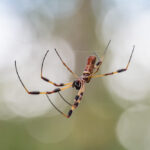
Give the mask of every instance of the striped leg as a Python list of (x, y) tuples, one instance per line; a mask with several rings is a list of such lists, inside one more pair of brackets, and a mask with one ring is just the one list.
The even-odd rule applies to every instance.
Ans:
[(74, 103), (71, 108), (68, 112), (67, 118), (68, 117), (69, 118), (72, 114), (74, 110), (78, 107), (79, 103), (80, 103), (83, 96), (84, 90), (85, 92), (85, 87), (84, 82), (81, 88), (75, 98)]
[(92, 76), (92, 78), (96, 78), (106, 76), (115, 74), (123, 72), (127, 70), (128, 68), (133, 54), (135, 46), (133, 46), (133, 48), (128, 62), (125, 68), (117, 70), (117, 71), (109, 73), (97, 75)]
[(73, 74), (75, 78), (79, 78), (79, 76), (70, 69), (62, 59), (56, 49), (55, 50), (55, 51), (58, 56), (65, 67)]
[(51, 91), (46, 91), (42, 92), (38, 91), (30, 91), (25, 87), (24, 87), (27, 93), (30, 94), (34, 95), (43, 94), (51, 94), (56, 93), (60, 91), (62, 91), (71, 87), (73, 86), (71, 85), (67, 86), (66, 86), (62, 88), (57, 88)]
[(46, 95), (49, 101), (56, 110), (65, 117), (68, 118), (68, 116), (56, 107), (47, 94)]
[(97, 56), (99, 61), (97, 62), (94, 68), (96, 69), (94, 73), (91, 75), (93, 75), (99, 71), (99, 69), (103, 62), (104, 58), (105, 55), (110, 44), (111, 40), (110, 40), (107, 45), (104, 51), (102, 58), (100, 59), (96, 53), (96, 57)]
[(58, 84), (51, 81), (43, 76), (43, 67), (45, 59), (49, 51), (50, 50), (48, 50), (45, 55), (42, 62), (41, 69), (41, 79), (43, 79), (43, 80), (52, 84), (55, 86), (64, 86), (72, 84), (72, 82), (68, 83), (64, 83), (66, 84), (62, 83)]
[(50, 94), (54, 93), (65, 90), (66, 89), (72, 87), (72, 84), (69, 85), (61, 88), (57, 88), (52, 91), (41, 92), (39, 91), (30, 91), (26, 88), (19, 75), (17, 68), (16, 61), (15, 62), (15, 67), (17, 75), (22, 85), (28, 94), (34, 94), (32, 95), (43, 94)]
[(47, 94), (46, 95), (48, 99), (55, 109), (61, 114), (65, 117), (68, 118), (70, 118), (72, 114), (73, 110), (77, 108), (79, 103), (80, 103), (81, 100), (83, 95), (84, 89), (84, 84), (82, 88), (81, 88), (76, 96), (74, 101), (75, 101), (73, 105), (71, 105), (71, 108), (68, 112), (68, 114), (66, 114), (56, 107)]

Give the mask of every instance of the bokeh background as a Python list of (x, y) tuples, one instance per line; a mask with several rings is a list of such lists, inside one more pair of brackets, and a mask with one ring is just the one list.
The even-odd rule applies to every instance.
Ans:
[[(77, 150), (89, 150), (93, 149), (98, 150), (149, 150), (150, 144), (150, 89), (150, 66), (150, 1), (148, 0), (58, 0), (38, 0), (34, 1), (24, 0), (1, 0), (0, 3), (0, 150), (7, 150)], [(86, 85), (86, 90), (82, 101), (79, 107), (74, 112), (70, 119), (66, 119), (53, 108), (47, 99), (45, 95), (36, 96), (27, 94), (20, 83), (15, 72), (14, 61), (17, 60), (18, 70), (23, 81), (28, 89), (44, 91), (47, 90), (52, 90), (56, 87), (45, 82), (40, 79), (40, 69), (42, 60), (47, 50), (49, 51), (44, 67), (44, 76), (57, 83), (64, 82), (69, 82), (75, 79), (72, 76), (61, 63), (53, 49), (56, 48), (64, 60), (73, 71), (81, 75), (85, 65), (87, 57), (95, 52), (101, 57), (109, 40), (112, 40), (107, 52), (104, 62), (99, 73), (108, 73), (125, 67), (129, 58), (133, 45), (135, 45), (135, 51), (128, 71), (124, 73), (106, 77), (93, 79), (90, 83)], [(58, 94), (53, 94), (49, 96), (59, 109), (65, 112), (70, 108), (61, 100)], [(68, 101), (73, 102), (76, 91), (71, 88), (61, 93)]]

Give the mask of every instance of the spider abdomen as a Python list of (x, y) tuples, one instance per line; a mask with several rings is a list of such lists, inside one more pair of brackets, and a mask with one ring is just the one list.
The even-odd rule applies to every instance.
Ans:
[(89, 56), (87, 60), (87, 63), (85, 68), (83, 72), (82, 79), (87, 83), (89, 83), (91, 79), (90, 75), (93, 73), (94, 68), (96, 60), (96, 57), (94, 56)]
[(89, 56), (87, 60), (87, 63), (85, 68), (83, 74), (87, 73), (92, 74), (93, 72), (94, 66), (96, 61), (96, 57), (94, 56)]

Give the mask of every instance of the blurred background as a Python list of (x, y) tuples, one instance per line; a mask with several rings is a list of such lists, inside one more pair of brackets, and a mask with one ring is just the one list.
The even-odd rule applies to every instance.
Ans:
[[(5, 150), (66, 150), (70, 149), (75, 150), (89, 150), (93, 149), (98, 150), (149, 150), (150, 144), (150, 89), (150, 67), (150, 44), (149, 40), (150, 30), (150, 0), (83, 0), (38, 0), (34, 1), (24, 0), (1, 0), (0, 3), (0, 149)], [(87, 57), (96, 53), (101, 57), (109, 40), (112, 40), (99, 73), (108, 73), (125, 67), (127, 63), (134, 44), (135, 46), (135, 51), (128, 71), (120, 74), (94, 79), (86, 86), (86, 90), (80, 105), (74, 112), (70, 119), (66, 119), (55, 110), (51, 105), (45, 95), (28, 95), (23, 88), (18, 79), (15, 71), (14, 62), (16, 59), (19, 73), (24, 83), (29, 90), (52, 91), (55, 87), (41, 80), (40, 75), (41, 62), (47, 50), (49, 50), (44, 66), (44, 76), (57, 83), (74, 81), (73, 77), (62, 64), (54, 50), (55, 47), (63, 59), (74, 72), (81, 75), (86, 63)], [(58, 94), (48, 95), (58, 108), (65, 112), (71, 108), (64, 103)], [(65, 98), (72, 103), (76, 93), (75, 89), (70, 88), (62, 93)]]

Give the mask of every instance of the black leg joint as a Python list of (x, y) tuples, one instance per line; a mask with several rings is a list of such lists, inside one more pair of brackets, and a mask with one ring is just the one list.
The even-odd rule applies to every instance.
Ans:
[(83, 92), (81, 92), (80, 95), (83, 96)]
[(72, 111), (71, 109), (68, 113), (68, 117), (70, 117), (72, 113)]
[(76, 95), (75, 98), (76, 102), (79, 98), (79, 95)]
[(58, 86), (64, 86), (64, 84), (62, 83)]
[(54, 88), (54, 92), (58, 92), (62, 90), (60, 88), (56, 88), (55, 90)]
[(96, 66), (98, 66), (103, 62), (100, 61), (96, 63)]
[(126, 71), (126, 69), (120, 69), (116, 71), (118, 72), (118, 73)]
[(43, 80), (47, 82), (49, 81), (47, 78), (43, 77), (42, 78)]
[(74, 105), (76, 107), (78, 107), (79, 103), (77, 102), (75, 102)]
[(41, 93), (38, 91), (31, 91), (33, 92), (29, 92), (29, 94), (33, 94), (36, 95)]

